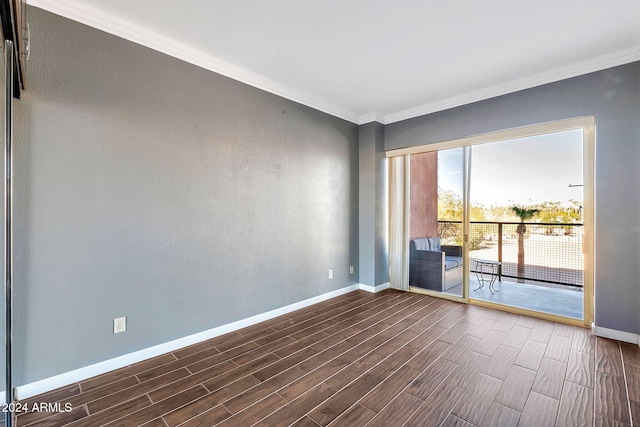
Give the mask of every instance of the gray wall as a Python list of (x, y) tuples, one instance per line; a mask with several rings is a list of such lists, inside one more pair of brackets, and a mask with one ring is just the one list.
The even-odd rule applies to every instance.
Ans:
[(384, 147), (384, 125), (376, 122), (360, 126), (359, 137), (359, 253), (360, 264), (359, 275), (360, 282), (367, 285), (376, 286), (388, 282), (388, 231), (387, 170), (387, 164)]
[(597, 326), (640, 334), (640, 194), (639, 189), (640, 183), (640, 62), (622, 66), (439, 112), (385, 126), (385, 146), (386, 150), (451, 140), (510, 128), (590, 115), (596, 115), (596, 140), (595, 225), (596, 229), (595, 252), (595, 322)]
[[(33, 48), (27, 66), (27, 89), (16, 105), (15, 123), (16, 231), (16, 385), (28, 383), (271, 310), (359, 282), (357, 273), (349, 276), (349, 265), (358, 265), (358, 126), (32, 7), (28, 9)], [(112, 335), (112, 318), (127, 315), (128, 332)], [(335, 279), (328, 280), (327, 269), (335, 268)]]

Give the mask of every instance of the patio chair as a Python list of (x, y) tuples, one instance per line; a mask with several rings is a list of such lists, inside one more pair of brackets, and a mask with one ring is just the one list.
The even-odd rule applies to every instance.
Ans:
[(410, 240), (410, 255), (409, 282), (410, 286), (414, 286), (426, 289), (442, 292), (462, 284), (462, 246), (440, 245), (440, 237), (426, 237), (424, 238), (416, 238)]

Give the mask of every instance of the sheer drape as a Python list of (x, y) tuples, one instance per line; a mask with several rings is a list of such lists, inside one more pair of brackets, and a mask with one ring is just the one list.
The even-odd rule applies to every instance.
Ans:
[(409, 274), (408, 251), (408, 228), (409, 184), (408, 180), (409, 168), (409, 156), (397, 156), (389, 159), (389, 263), (390, 288), (408, 291), (409, 287), (408, 272)]

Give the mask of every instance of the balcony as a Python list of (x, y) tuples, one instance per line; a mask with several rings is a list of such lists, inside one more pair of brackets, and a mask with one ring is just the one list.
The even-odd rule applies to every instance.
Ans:
[[(584, 227), (578, 223), (541, 223), (535, 222), (525, 223), (526, 229), (524, 236), (524, 267), (518, 271), (518, 236), (516, 229), (520, 222), (483, 222), (471, 221), (469, 239), (470, 249), (470, 297), (476, 299), (569, 317), (582, 319), (583, 314), (584, 256), (582, 250)], [(496, 270), (495, 294), (491, 293), (486, 286), (478, 290), (477, 259), (499, 261), (500, 265)], [(443, 244), (462, 245), (462, 223), (458, 221), (438, 221), (439, 234)], [(461, 290), (450, 290), (460, 294)]]

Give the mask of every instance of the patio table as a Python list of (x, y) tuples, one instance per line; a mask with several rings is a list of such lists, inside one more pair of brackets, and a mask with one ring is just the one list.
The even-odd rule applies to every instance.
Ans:
[(494, 284), (498, 276), (499, 267), (502, 264), (498, 261), (482, 259), (475, 259), (476, 265), (475, 273), (479, 283), (479, 287), (473, 290), (476, 291), (483, 288), (485, 283), (488, 283), (488, 287), (491, 294), (494, 294), (495, 289)]

